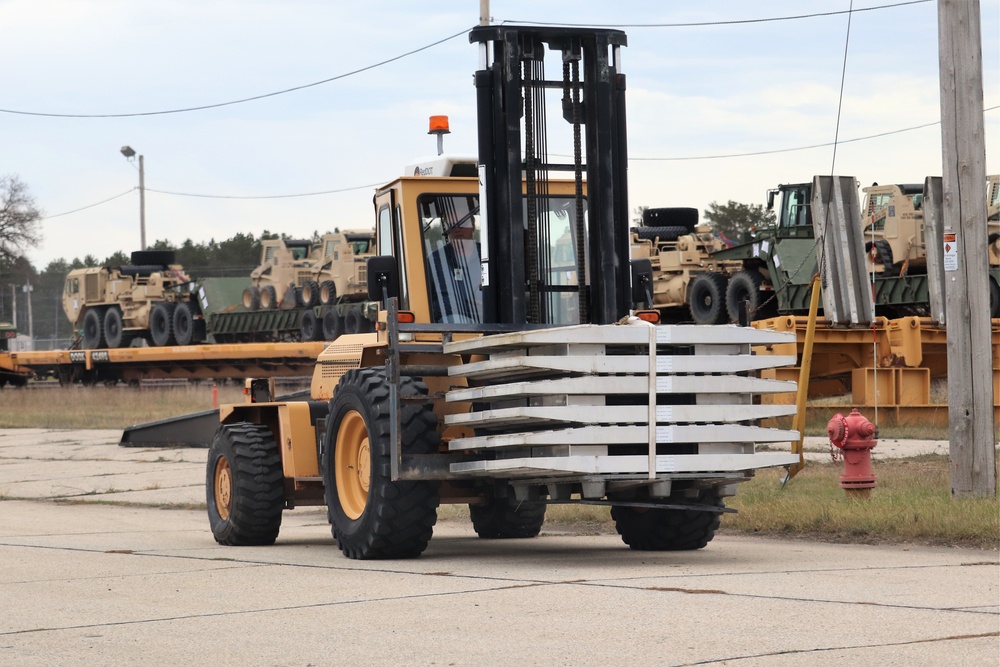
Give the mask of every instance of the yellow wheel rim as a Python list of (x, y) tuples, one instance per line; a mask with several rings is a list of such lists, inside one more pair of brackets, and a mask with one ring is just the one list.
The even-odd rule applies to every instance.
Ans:
[(232, 479), (231, 470), (228, 459), (222, 455), (216, 462), (214, 477), (214, 494), (216, 507), (222, 520), (226, 520), (230, 517), (232, 498)]
[(371, 476), (370, 461), (370, 443), (363, 416), (356, 411), (349, 411), (342, 417), (335, 446), (335, 479), (338, 497), (341, 507), (346, 515), (353, 520), (360, 518), (366, 507)]

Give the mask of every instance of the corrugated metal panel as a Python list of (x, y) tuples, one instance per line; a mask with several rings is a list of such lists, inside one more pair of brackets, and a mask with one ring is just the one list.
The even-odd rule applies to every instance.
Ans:
[(930, 307), (930, 317), (935, 323), (943, 326), (946, 322), (945, 277), (943, 269), (943, 190), (941, 177), (928, 177), (925, 182), (923, 203), (924, 215), (924, 239), (927, 256), (928, 287)]
[(871, 286), (868, 278), (856, 178), (841, 176), (814, 176), (813, 181), (811, 206), (815, 236), (819, 241), (817, 248), (820, 253), (820, 266), (824, 317), (835, 325), (850, 326), (867, 326), (871, 324), (872, 314)]

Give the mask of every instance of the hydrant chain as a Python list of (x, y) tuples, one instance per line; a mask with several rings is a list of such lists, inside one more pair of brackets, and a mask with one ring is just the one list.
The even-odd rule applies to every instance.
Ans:
[(828, 424), (827, 433), (831, 444), (843, 450), (844, 468), (840, 480), (840, 486), (850, 494), (867, 496), (876, 483), (876, 478), (872, 471), (871, 458), (871, 450), (878, 444), (874, 437), (877, 428), (854, 408), (847, 417), (837, 413)]

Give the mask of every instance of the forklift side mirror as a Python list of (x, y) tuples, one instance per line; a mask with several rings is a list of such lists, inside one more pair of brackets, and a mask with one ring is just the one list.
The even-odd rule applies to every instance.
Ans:
[(382, 255), (368, 258), (366, 263), (367, 271), (368, 298), (372, 301), (382, 302), (384, 298), (395, 298), (399, 296), (399, 277), (396, 262), (393, 256)]
[(653, 307), (652, 284), (652, 271), (651, 260), (644, 258), (631, 260), (632, 303), (637, 304), (643, 304), (647, 307)]

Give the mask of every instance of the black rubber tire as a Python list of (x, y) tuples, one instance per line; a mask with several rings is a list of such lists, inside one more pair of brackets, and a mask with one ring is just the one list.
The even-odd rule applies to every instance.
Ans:
[(124, 331), (124, 327), (121, 309), (117, 306), (111, 306), (106, 311), (103, 320), (104, 335), (108, 349), (115, 349), (126, 346), (126, 335)]
[(991, 276), (989, 279), (990, 287), (990, 308), (991, 318), (1000, 318), (1000, 286)]
[[(214, 437), (208, 456), (206, 471), (206, 498), (209, 521), (214, 538), (220, 544), (231, 546), (256, 546), (273, 544), (279, 532), (284, 504), (284, 491), (281, 452), (271, 431), (264, 425), (241, 422), (221, 426)], [(220, 508), (219, 496), (216, 492), (217, 467), (228, 466), (230, 480), (228, 501)]]
[(175, 263), (175, 252), (171, 250), (146, 250), (144, 251), (135, 251), (131, 253), (130, 262), (132, 266), (155, 265), (161, 267), (165, 267)]
[(470, 504), (469, 509), (473, 527), (479, 537), (485, 539), (511, 539), (532, 538), (538, 535), (544, 522), (546, 507), (545, 503), (519, 503), (513, 497), (494, 498), (483, 504)]
[(327, 341), (331, 341), (335, 340), (344, 333), (345, 328), (343, 318), (338, 315), (335, 311), (330, 310), (325, 313), (323, 317), (322, 324), (323, 339)]
[(149, 325), (151, 341), (154, 346), (166, 346), (173, 345), (175, 341), (173, 329), (173, 316), (175, 307), (174, 303), (160, 302), (154, 305), (150, 313), (149, 320)]
[(650, 208), (643, 211), (643, 226), (650, 227), (682, 227), (689, 232), (697, 226), (699, 213), (697, 208), (687, 207), (669, 207), (667, 208)]
[(178, 304), (174, 311), (172, 319), (173, 332), (177, 345), (189, 345), (197, 342), (196, 313), (196, 307), (194, 303), (188, 302), (183, 302)]
[[(322, 468), (326, 501), (334, 538), (343, 553), (351, 559), (387, 559), (413, 558), (423, 552), (432, 536), (439, 500), (438, 483), (429, 481), (391, 481), (389, 384), (384, 368), (370, 367), (350, 370), (341, 377), (331, 400), (322, 456)], [(342, 421), (349, 416), (356, 419), (358, 415), (363, 419), (368, 445), (370, 475), (365, 503), (357, 518), (351, 518), (343, 506), (337, 484), (336, 467), (336, 449)], [(429, 404), (407, 402), (400, 406), (401, 440), (407, 454), (419, 455), (438, 452), (437, 419)], [(399, 388), (402, 396), (425, 394), (427, 390), (423, 384), (404, 377)]]
[(686, 227), (678, 226), (668, 226), (666, 227), (638, 227), (633, 229), (638, 239), (649, 240), (657, 240), (660, 242), (676, 241), (679, 237), (691, 232)]
[(322, 336), (322, 325), (318, 320), (314, 310), (308, 309), (303, 313), (300, 325), (300, 330), (301, 340), (306, 342), (320, 340)]
[(267, 285), (260, 289), (259, 305), (262, 310), (273, 310), (278, 308), (278, 301), (276, 289), (273, 285)]
[(335, 283), (330, 280), (326, 280), (321, 283), (319, 288), (320, 302), (323, 305), (332, 305), (336, 304), (338, 297)]
[(749, 321), (761, 318), (759, 311), (765, 296), (761, 291), (761, 286), (763, 282), (763, 276), (756, 270), (742, 270), (729, 279), (726, 291), (726, 301), (728, 317), (730, 322), (739, 322), (740, 311), (743, 306), (743, 302), (747, 300), (750, 314)]
[(726, 276), (719, 273), (711, 272), (698, 275), (692, 281), (689, 287), (689, 307), (695, 324), (721, 324), (728, 321), (728, 313), (726, 305), (726, 299), (727, 281)]
[(346, 312), (344, 319), (344, 331), (348, 334), (364, 333), (366, 329), (367, 321), (359, 308), (351, 308)]
[(874, 241), (874, 246), (877, 253), (884, 268), (882, 276), (886, 277), (893, 277), (899, 275), (899, 267), (895, 265), (891, 246), (887, 240), (882, 239)]
[(83, 319), (83, 339), (82, 344), (85, 349), (99, 349), (105, 346), (103, 315), (102, 310), (94, 308), (87, 311)]
[[(712, 511), (669, 509), (650, 509), (621, 506), (612, 506), (611, 516), (624, 543), (634, 550), (649, 551), (671, 551), (694, 550), (705, 547), (714, 537), (721, 521), (721, 514)], [(718, 497), (714, 490), (705, 490), (700, 493), (699, 503), (724, 508), (723, 499)]]
[(250, 286), (243, 291), (242, 298), (242, 303), (245, 308), (251, 311), (255, 311), (260, 309), (260, 291), (258, 287), (254, 286)]
[(310, 308), (314, 307), (319, 304), (320, 296), (320, 289), (318, 283), (312, 280), (304, 282), (300, 292), (300, 298), (303, 306)]

